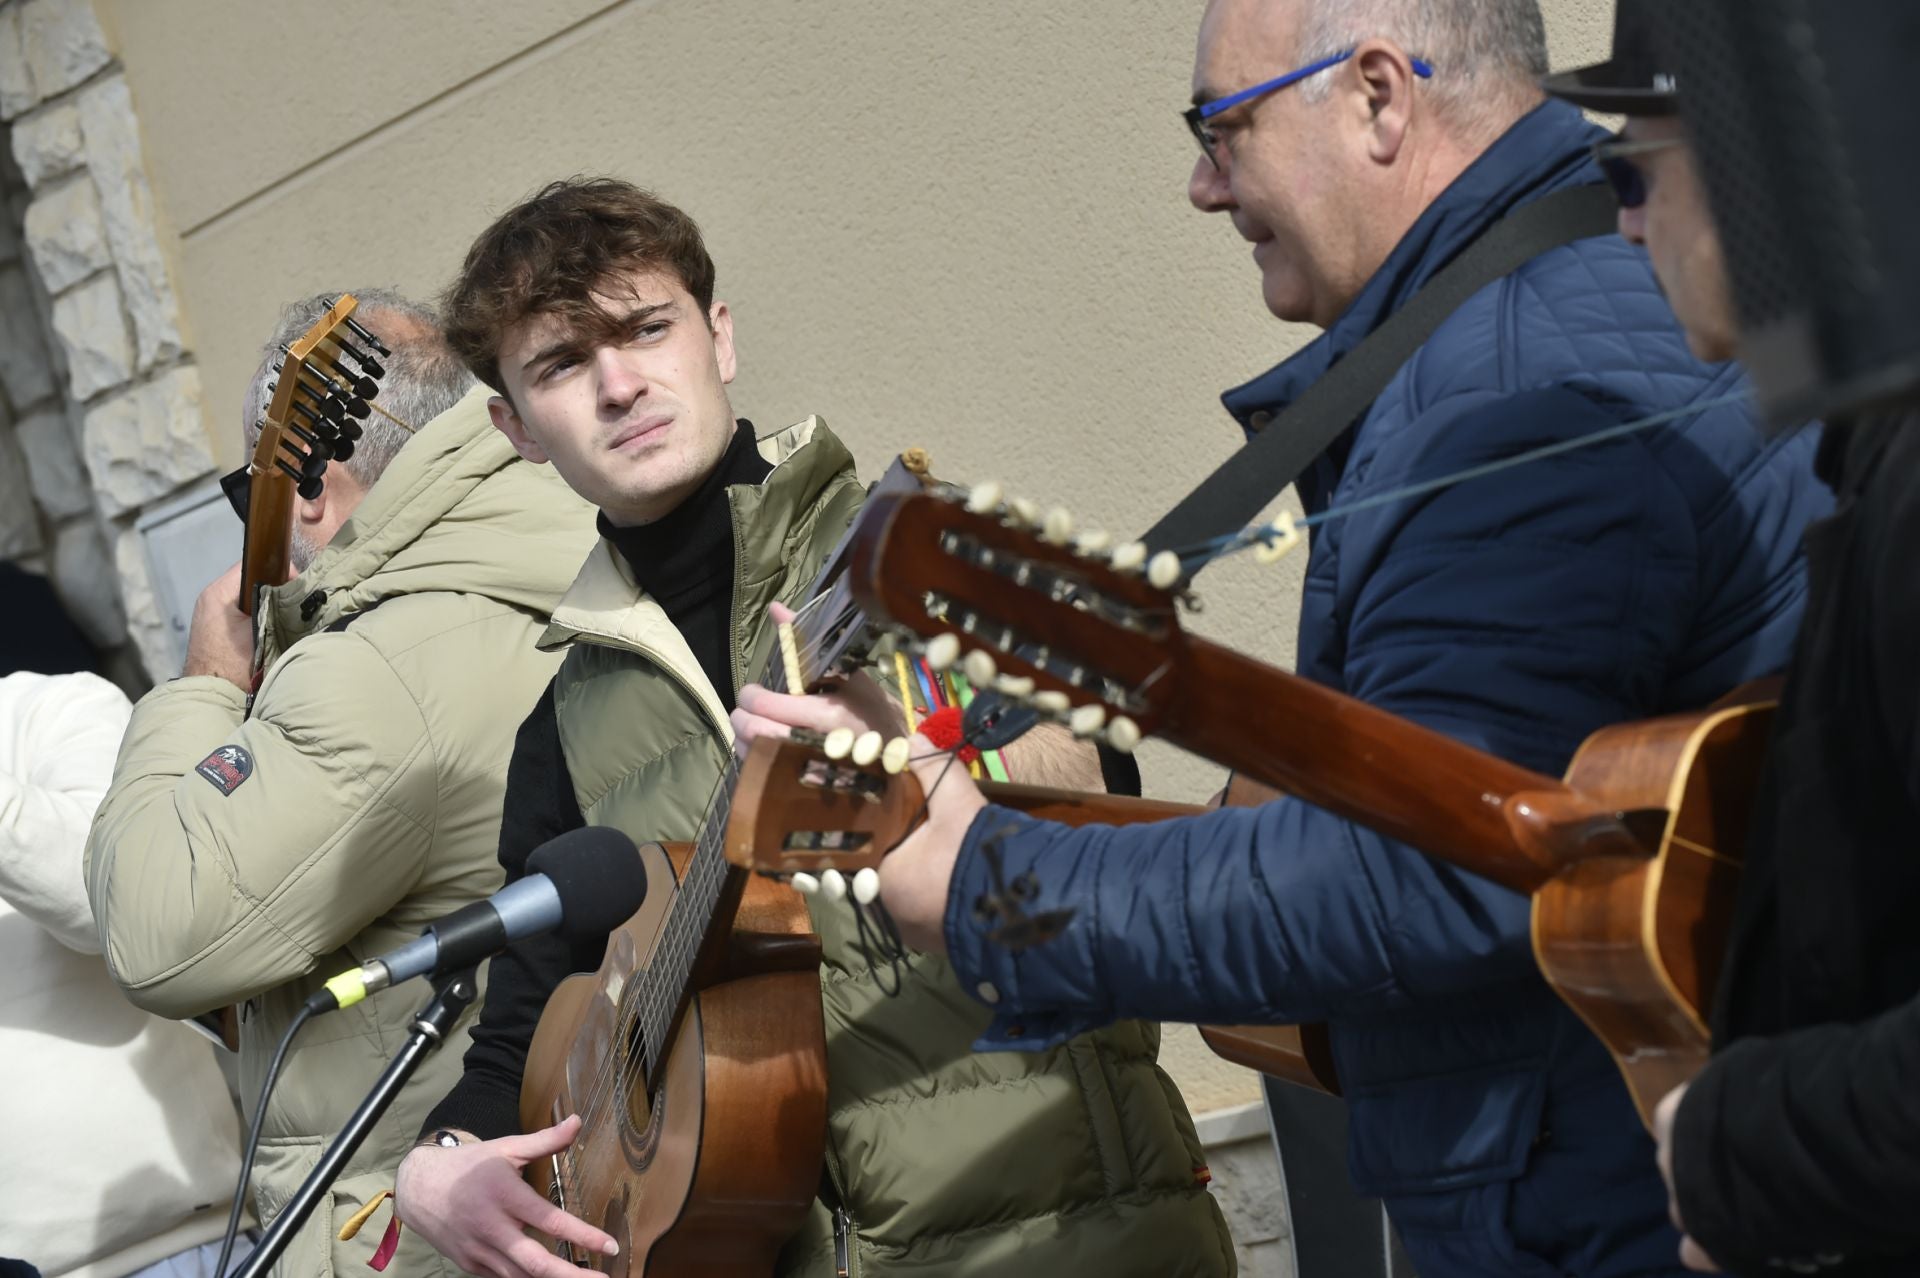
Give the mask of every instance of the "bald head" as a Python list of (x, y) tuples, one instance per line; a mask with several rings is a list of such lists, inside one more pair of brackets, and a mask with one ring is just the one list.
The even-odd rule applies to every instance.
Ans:
[(1314, 64), (1329, 64), (1311, 77), (1222, 111), (1208, 121), (1218, 141), (1191, 173), (1189, 197), (1203, 211), (1228, 213), (1238, 233), (1252, 244), (1268, 308), (1281, 318), (1330, 327), (1425, 209), (1479, 154), (1541, 100), (1538, 80), (1545, 70), (1544, 33), (1536, 0), (1211, 0), (1201, 23), (1193, 82), (1195, 102), (1211, 102)]

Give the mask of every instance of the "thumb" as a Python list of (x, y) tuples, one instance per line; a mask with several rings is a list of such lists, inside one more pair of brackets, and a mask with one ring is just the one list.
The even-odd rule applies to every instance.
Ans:
[(795, 611), (782, 603), (776, 601), (769, 604), (769, 615), (776, 624), (783, 624), (793, 621), (797, 615)]
[(499, 1151), (518, 1166), (555, 1154), (570, 1146), (580, 1129), (583, 1120), (577, 1115), (572, 1115), (557, 1124), (535, 1132), (499, 1139)]

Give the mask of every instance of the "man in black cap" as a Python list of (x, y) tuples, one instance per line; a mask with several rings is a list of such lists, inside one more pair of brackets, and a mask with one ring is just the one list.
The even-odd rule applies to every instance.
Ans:
[[(1661, 1103), (1656, 1132), (1689, 1267), (1750, 1273), (1912, 1274), (1920, 1257), (1920, 1108), (1913, 1100), (1920, 1062), (1920, 933), (1910, 922), (1920, 898), (1920, 860), (1911, 849), (1920, 817), (1920, 679), (1911, 655), (1920, 644), (1920, 588), (1911, 547), (1920, 543), (1920, 435), (1911, 407), (1829, 423), (1815, 465), (1838, 496), (1838, 512), (1807, 532), (1811, 598), (1782, 701), (1747, 852), (1735, 923), (1711, 1020), (1717, 1054), (1700, 1076)], [(1652, 3), (1622, 0), (1613, 61), (1552, 78), (1548, 90), (1575, 103), (1630, 117), (1620, 140), (1598, 148), (1622, 202), (1621, 233), (1645, 244), (1698, 354), (1730, 357), (1739, 333), (1720, 245), (1681, 119), (1686, 111), (1672, 67), (1721, 54), (1680, 43), (1712, 38), (1706, 23), (1667, 33)]]

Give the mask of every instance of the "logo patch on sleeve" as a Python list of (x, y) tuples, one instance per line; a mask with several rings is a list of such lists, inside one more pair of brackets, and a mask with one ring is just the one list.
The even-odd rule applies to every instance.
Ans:
[(211, 783), (224, 795), (229, 796), (253, 774), (254, 762), (248, 751), (236, 745), (224, 745), (213, 752), (197, 765), (195, 771)]

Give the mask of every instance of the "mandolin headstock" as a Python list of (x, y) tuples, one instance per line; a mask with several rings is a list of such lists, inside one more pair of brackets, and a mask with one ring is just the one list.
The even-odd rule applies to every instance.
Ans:
[(280, 362), (273, 367), (272, 399), (259, 427), (259, 436), (244, 474), (246, 487), (246, 530), (239, 609), (250, 616), (256, 611), (260, 589), (280, 583), (288, 578), (294, 499), (319, 497), (329, 461), (351, 459), (371, 411), (390, 351), (376, 336), (352, 319), (357, 303), (351, 295), (343, 295), (297, 341), (282, 349)]
[(871, 617), (915, 635), (928, 662), (938, 669), (957, 662), (976, 687), (989, 688), (1120, 749), (1129, 751), (1164, 722), (1178, 690), (1183, 635), (1177, 612), (1181, 574), (1171, 555), (1150, 560), (1137, 543), (1109, 552), (1098, 534), (1073, 537), (1070, 519), (1060, 510), (1041, 515), (1030, 502), (1003, 502), (995, 485), (983, 485), (970, 493), (950, 488), (876, 499), (854, 542), (848, 578), (854, 596)]

